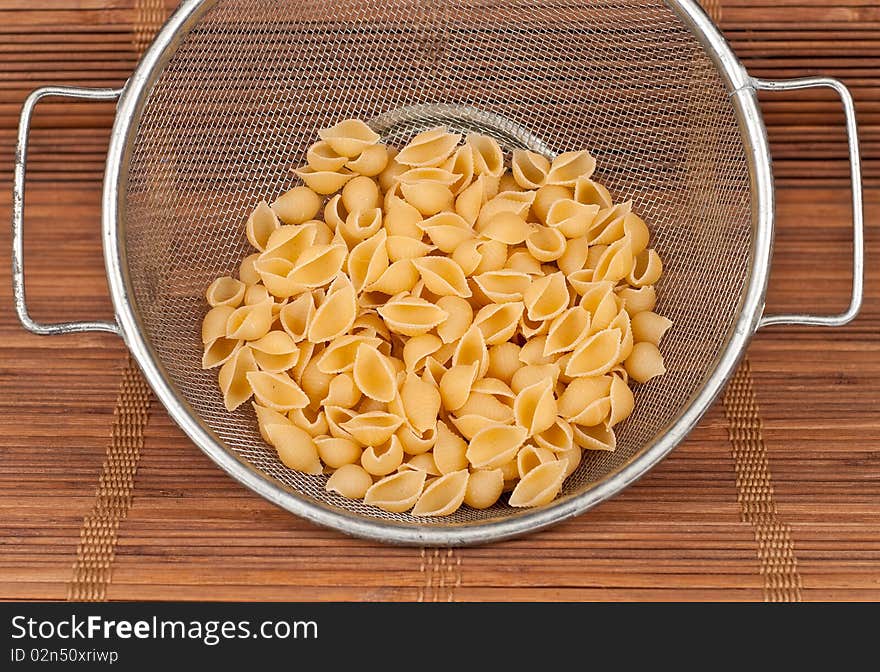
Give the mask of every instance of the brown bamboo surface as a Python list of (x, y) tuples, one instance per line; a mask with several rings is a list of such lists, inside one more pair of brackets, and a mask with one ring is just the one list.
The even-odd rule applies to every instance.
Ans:
[[(880, 11), (873, 0), (705, 0), (707, 6), (752, 74), (770, 79), (821, 73), (839, 77), (852, 88), (859, 117), (865, 176), (868, 267), (865, 304), (859, 319), (841, 330), (775, 327), (758, 334), (728, 390), (686, 441), (642, 481), (582, 517), (522, 539), (480, 548), (449, 550), (397, 548), (356, 540), (308, 524), (265, 502), (227, 477), (190, 443), (146, 392), (120, 341), (109, 335), (33, 336), (21, 329), (13, 312), (8, 264), (0, 265), (0, 599), (458, 600), (878, 600), (880, 592), (880, 263)], [(762, 93), (762, 105), (772, 145), (778, 189), (778, 228), (767, 310), (827, 312), (844, 308), (849, 284), (850, 216), (846, 151), (839, 103), (827, 92)], [(31, 137), (26, 245), (29, 303), (34, 317), (51, 320), (110, 317), (100, 249), (100, 180), (114, 106), (102, 103), (47, 102), (38, 108)], [(141, 50), (175, 3), (164, 0), (0, 0), (0, 203), (8, 221), (15, 131), (21, 103), (31, 88), (50, 83), (118, 87), (133, 69)], [(0, 250), (9, 248), (8, 227), (0, 227)]]

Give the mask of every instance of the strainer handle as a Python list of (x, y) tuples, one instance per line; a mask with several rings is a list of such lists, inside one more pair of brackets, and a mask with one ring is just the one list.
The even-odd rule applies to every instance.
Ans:
[(851, 299), (848, 309), (842, 313), (834, 315), (790, 314), (770, 315), (762, 315), (757, 328), (780, 324), (831, 326), (842, 326), (853, 320), (860, 310), (863, 292), (864, 256), (863, 205), (860, 153), (858, 143), (858, 134), (854, 104), (850, 91), (840, 80), (827, 77), (810, 77), (784, 80), (773, 80), (753, 79), (753, 86), (760, 90), (777, 91), (824, 87), (833, 89), (840, 96), (845, 115), (852, 185), (853, 251), (853, 265)]
[(37, 322), (28, 313), (25, 296), (23, 264), (23, 216), (28, 138), (32, 113), (37, 101), (48, 96), (59, 96), (97, 100), (116, 100), (122, 92), (118, 89), (52, 86), (40, 88), (32, 92), (25, 101), (21, 111), (15, 160), (13, 191), (12, 226), (12, 246), (13, 250), (12, 271), (15, 307), (20, 321), (25, 328), (36, 334), (47, 335), (94, 331), (99, 331), (120, 334), (119, 326), (114, 322), (96, 321), (71, 322), (48, 324)]

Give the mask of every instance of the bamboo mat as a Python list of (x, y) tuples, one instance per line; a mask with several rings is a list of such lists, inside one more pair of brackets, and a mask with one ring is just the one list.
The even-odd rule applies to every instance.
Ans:
[[(33, 336), (20, 329), (13, 311), (8, 266), (0, 269), (0, 599), (455, 600), (880, 600), (880, 264), (880, 72), (880, 12), (871, 0), (707, 0), (705, 4), (753, 75), (770, 78), (823, 73), (843, 78), (853, 90), (859, 116), (868, 204), (868, 270), (865, 307), (857, 321), (839, 330), (775, 328), (758, 334), (728, 390), (688, 439), (642, 481), (582, 517), (526, 538), (485, 547), (451, 550), (396, 548), (351, 539), (306, 523), (266, 503), (224, 475), (183, 436), (152, 397), (119, 341), (108, 335)], [(111, 315), (99, 246), (100, 182), (113, 108), (109, 103), (46, 103), (38, 109), (31, 138), (26, 246), (30, 306), (37, 319), (86, 319)], [(845, 145), (839, 104), (824, 91), (762, 94), (779, 188), (779, 222), (768, 310), (833, 311), (846, 305), (850, 236)], [(8, 215), (14, 131), (21, 102), (31, 89), (47, 83), (120, 86), (173, 3), (160, 0), (0, 0), (0, 204)], [(0, 249), (9, 249), (9, 234), (0, 229)]]

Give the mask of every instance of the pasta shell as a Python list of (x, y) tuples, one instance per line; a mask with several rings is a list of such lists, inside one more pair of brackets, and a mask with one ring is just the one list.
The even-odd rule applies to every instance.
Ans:
[(260, 201), (254, 210), (249, 216), (247, 220), (245, 229), (247, 238), (251, 245), (258, 250), (263, 251), (270, 235), (281, 225), (277, 216), (265, 201)]
[(617, 295), (624, 301), (624, 307), (631, 317), (638, 313), (646, 311), (652, 311), (656, 305), (656, 292), (653, 285), (647, 285), (637, 289), (630, 287), (624, 287), (617, 291)]
[(263, 406), (277, 411), (284, 412), (297, 408), (303, 408), (309, 404), (309, 398), (294, 380), (284, 373), (272, 373), (264, 371), (249, 371), (246, 375), (247, 381), (257, 401)]
[(534, 258), (528, 250), (519, 248), (511, 252), (505, 264), (505, 269), (512, 270), (532, 275), (539, 276), (544, 274), (542, 266), (540, 262)]
[(468, 468), (468, 461), (466, 456), (467, 444), (459, 435), (454, 432), (443, 422), (439, 421), (437, 425), (437, 435), (433, 450), (434, 461), (440, 473), (445, 474)]
[(461, 267), (449, 257), (431, 256), (413, 260), (412, 262), (421, 275), (427, 289), (437, 296), (447, 296), (470, 297), (472, 293), (468, 285)]
[[(576, 272), (583, 270), (587, 259), (589, 247), (585, 238), (575, 238), (567, 240), (565, 251), (561, 257), (556, 261), (558, 268), (570, 278)], [(592, 281), (592, 272), (591, 270), (589, 280)]]
[(367, 211), (378, 209), (380, 204), (379, 188), (375, 181), (368, 177), (362, 176), (356, 176), (347, 182), (342, 189), (341, 196), (342, 203), (346, 210), (350, 213), (358, 211)]
[(523, 301), (529, 320), (542, 321), (549, 320), (561, 314), (568, 306), (569, 296), (564, 275), (560, 271), (534, 280), (524, 293)]
[(202, 343), (206, 345), (219, 338), (226, 336), (226, 327), (229, 316), (234, 312), (235, 307), (227, 305), (218, 305), (207, 312), (203, 319), (201, 331)]
[(532, 507), (546, 504), (556, 498), (560, 491), (565, 477), (567, 462), (561, 459), (541, 464), (530, 471), (517, 484), (510, 496), (508, 502), (510, 506), (519, 507)]
[(314, 298), (311, 293), (304, 293), (297, 297), (282, 308), (279, 316), (280, 320), (281, 326), (294, 342), (302, 341), (306, 336), (307, 331), (316, 309)]
[(362, 394), (353, 377), (350, 373), (343, 373), (335, 376), (331, 381), (326, 397), (319, 402), (323, 406), (333, 405), (345, 408), (352, 408), (361, 400)]
[(454, 174), (457, 179), (451, 186), (452, 190), (455, 195), (459, 195), (471, 185), (474, 177), (474, 162), (472, 148), (468, 145), (464, 145), (457, 148), (442, 167)]
[(532, 211), (539, 222), (546, 224), (549, 211), (553, 204), (560, 200), (569, 199), (572, 197), (572, 191), (560, 185), (545, 185), (536, 191), (534, 197), (532, 205)]
[(518, 452), (516, 460), (519, 477), (522, 478), (528, 473), (542, 464), (548, 462), (554, 461), (557, 459), (553, 452), (547, 449), (531, 445), (527, 445)]
[(630, 354), (632, 350), (634, 342), (629, 315), (624, 310), (620, 310), (609, 326), (609, 328), (621, 330), (621, 350), (619, 356), (620, 361), (626, 359)]
[(438, 168), (413, 168), (400, 175), (399, 180), (400, 188), (405, 200), (423, 215), (428, 216), (433, 215), (443, 210), (453, 209), (453, 194), (450, 187), (456, 180), (455, 176), (448, 171)]
[(466, 143), (472, 148), (474, 165), (474, 173), (478, 175), (501, 176), (504, 171), (504, 157), (500, 147), (495, 139), (488, 136), (476, 133), (469, 133), (466, 137)]
[(385, 214), (383, 219), (384, 225), (389, 236), (406, 236), (417, 239), (421, 239), (423, 233), (419, 225), (423, 218), (420, 212), (414, 207), (399, 197), (394, 196), (386, 199)]
[(378, 311), (391, 331), (409, 336), (426, 333), (444, 321), (450, 315), (445, 311), (423, 299), (402, 295), (393, 298), (385, 305), (379, 308)]
[(493, 345), (510, 340), (516, 330), (524, 310), (523, 302), (509, 302), (501, 304), (491, 304), (480, 309), (476, 315), (473, 322), (482, 332), (487, 345)]
[(314, 439), (317, 448), (318, 454), (324, 464), (333, 469), (337, 469), (345, 465), (359, 463), (363, 450), (354, 440), (331, 437), (324, 437)]
[(356, 159), (347, 161), (344, 166), (354, 172), (364, 176), (373, 177), (377, 176), (384, 171), (387, 166), (389, 161), (388, 152), (384, 146), (378, 144), (366, 147)]
[(607, 281), (615, 283), (627, 276), (633, 271), (634, 261), (631, 244), (628, 238), (622, 238), (608, 246), (600, 258), (594, 270), (594, 280), (599, 281)]
[(433, 482), (426, 488), (417, 501), (412, 511), (413, 516), (447, 516), (459, 509), (464, 500), (468, 479), (468, 472), (466, 468), (443, 475)]
[(631, 212), (624, 216), (624, 235), (630, 239), (634, 256), (637, 255), (647, 248), (649, 243), (650, 233), (647, 224), (639, 216)]
[(412, 455), (419, 455), (431, 450), (435, 443), (437, 436), (436, 428), (433, 427), (420, 435), (415, 433), (410, 427), (405, 425), (400, 428), (396, 434), (400, 441), (405, 453)]
[(573, 350), (586, 338), (589, 332), (591, 316), (582, 306), (575, 306), (565, 311), (552, 320), (544, 345), (543, 354), (549, 356)]
[(608, 422), (608, 427), (613, 427), (627, 418), (632, 412), (634, 408), (634, 397), (632, 391), (624, 380), (617, 376), (612, 376), (610, 392), (610, 412)]
[(319, 137), (328, 143), (336, 154), (349, 158), (353, 158), (361, 154), (367, 147), (377, 144), (380, 137), (362, 121), (354, 119), (347, 119), (327, 129), (318, 130)]
[(537, 189), (543, 186), (550, 168), (550, 161), (542, 155), (526, 150), (517, 149), (512, 152), (512, 171), (515, 182), (525, 189)]
[(327, 141), (321, 140), (311, 145), (307, 151), (306, 157), (308, 165), (318, 171), (337, 171), (347, 164), (348, 157), (342, 156), (336, 153)]
[(316, 311), (309, 326), (308, 333), (308, 340), (314, 343), (330, 341), (348, 332), (356, 317), (357, 312), (356, 295), (350, 280), (344, 275), (339, 275), (331, 287), (330, 292), (326, 298)]
[(460, 434), (467, 440), (471, 440), (481, 431), (490, 426), (495, 426), (501, 424), (508, 425), (512, 425), (512, 422), (500, 423), (481, 415), (473, 414), (450, 416), (450, 420)]
[(526, 244), (530, 253), (538, 260), (544, 262), (548, 262), (556, 260), (564, 255), (566, 248), (566, 237), (558, 230), (553, 228), (537, 226), (531, 230), (526, 239)]
[(649, 285), (653, 285), (660, 277), (662, 273), (662, 263), (660, 258), (654, 249), (648, 249), (643, 251), (636, 256), (632, 267), (627, 276), (628, 283), (634, 287), (643, 287)]
[(337, 230), (349, 247), (351, 247), (377, 233), (382, 226), (382, 211), (379, 207), (370, 209), (354, 211), (350, 212), (343, 223)]
[(238, 340), (256, 340), (263, 337), (268, 333), (274, 318), (272, 311), (273, 303), (270, 299), (257, 304), (240, 306), (233, 311), (227, 318), (226, 333), (227, 338)]
[(573, 426), (573, 435), (575, 444), (584, 449), (612, 451), (616, 450), (616, 437), (614, 431), (605, 425), (600, 424), (595, 426), (587, 427)]
[[(499, 270), (503, 268), (507, 258), (507, 246), (499, 241), (485, 240), (477, 241), (476, 249), (480, 257), (479, 262), (473, 272), (479, 274), (495, 270)], [(456, 258), (455, 253), (452, 258)]]
[(426, 358), (437, 351), (441, 347), (442, 343), (438, 336), (431, 334), (422, 334), (408, 339), (403, 348), (403, 358), (405, 365), (407, 371), (417, 372), (424, 368)]
[(566, 462), (566, 465), (563, 477), (565, 479), (577, 470), (581, 463), (582, 459), (582, 451), (580, 447), (576, 445), (572, 445), (569, 449), (561, 451), (556, 453), (556, 458), (565, 462)]
[(477, 231), (482, 232), (494, 218), (503, 212), (515, 214), (522, 219), (526, 220), (535, 197), (535, 192), (518, 192), (509, 191), (500, 193), (485, 203), (478, 215), (476, 222)]
[(467, 400), (472, 385), (478, 374), (479, 363), (475, 362), (467, 365), (454, 366), (444, 373), (440, 381), (439, 389), (443, 407), (450, 411), (454, 411), (463, 406)]
[(472, 392), (477, 392), (512, 401), (516, 395), (504, 381), (491, 377), (477, 380), (472, 387)]
[(396, 380), (396, 372), (388, 359), (377, 350), (362, 342), (358, 347), (353, 368), (354, 380), (361, 392), (372, 399), (387, 403), (395, 397), (397, 391)]
[(371, 486), (364, 495), (364, 502), (390, 512), (400, 513), (409, 510), (416, 502), (421, 494), (427, 475), (423, 470), (408, 470), (385, 477)]
[(539, 433), (551, 427), (556, 420), (557, 403), (553, 393), (552, 381), (544, 380), (522, 389), (517, 396), (514, 405), (514, 415), (516, 424), (526, 429), (529, 437)]
[(242, 261), (239, 268), (239, 279), (247, 285), (253, 285), (258, 283), (261, 281), (260, 276), (255, 267), (255, 264), (260, 255), (257, 252), (246, 257)]
[(450, 212), (441, 212), (425, 220), (419, 224), (420, 228), (425, 231), (433, 244), (443, 252), (451, 253), (464, 242), (473, 238), (473, 233), (467, 222), (458, 214)]
[(547, 226), (557, 229), (567, 238), (572, 239), (586, 236), (599, 210), (599, 205), (587, 205), (579, 203), (574, 199), (565, 198), (554, 202), (547, 211), (546, 222)]
[(404, 259), (392, 263), (388, 267), (377, 280), (365, 287), (369, 292), (380, 292), (384, 294), (396, 295), (402, 292), (410, 291), (418, 281), (420, 276), (411, 259)]
[(481, 232), (483, 236), (490, 239), (502, 242), (509, 245), (514, 245), (519, 244), (525, 241), (529, 234), (531, 229), (524, 219), (514, 212), (502, 211), (497, 214), (487, 222)]
[(605, 420), (610, 410), (610, 397), (612, 377), (608, 376), (589, 377), (577, 378), (570, 383), (560, 398), (558, 406), (560, 415), (569, 421), (580, 425), (591, 426), (599, 424)]
[(457, 410), (457, 414), (461, 417), (469, 415), (475, 415), (496, 423), (509, 424), (513, 422), (514, 416), (513, 409), (508, 405), (500, 401), (492, 395), (474, 391), (473, 387), (466, 403), (461, 408)]
[(396, 161), (401, 164), (413, 167), (431, 167), (440, 166), (452, 155), (461, 139), (460, 135), (448, 132), (447, 127), (438, 127), (418, 134), (397, 154)]
[(442, 323), (438, 325), (436, 331), (443, 343), (452, 343), (461, 338), (473, 322), (473, 309), (465, 299), (455, 296), (443, 296), (437, 300), (436, 305), (449, 315)]
[(550, 364), (555, 362), (553, 357), (544, 355), (544, 350), (547, 338), (543, 334), (529, 338), (527, 342), (522, 347), (519, 354), (520, 361), (526, 364), (533, 365)]
[(562, 418), (557, 417), (552, 425), (544, 431), (533, 436), (536, 445), (558, 453), (566, 451), (570, 449), (574, 446), (573, 439), (573, 431), (570, 423)]
[(506, 269), (492, 271), (474, 276), (474, 281), (482, 291), (485, 296), (495, 303), (502, 303), (522, 300), (524, 293), (532, 283), (532, 278), (527, 273)]
[(331, 436), (338, 438), (354, 439), (355, 437), (343, 428), (344, 424), (352, 420), (358, 414), (353, 410), (337, 406), (326, 406), (324, 411), (328, 426), (328, 430)]
[(513, 460), (527, 437), (527, 432), (523, 427), (507, 425), (494, 425), (485, 428), (476, 434), (471, 441), (466, 453), (467, 459), (475, 468), (484, 469), (493, 469)]
[(359, 465), (353, 464), (347, 464), (339, 468), (331, 475), (326, 484), (325, 488), (328, 492), (335, 493), (350, 499), (362, 499), (373, 483), (371, 476)]
[(598, 282), (585, 285), (583, 295), (579, 305), (591, 314), (590, 331), (594, 333), (606, 328), (618, 314), (618, 308), (613, 291), (613, 283), (607, 282)]
[(542, 365), (532, 365), (522, 366), (516, 370), (511, 380), (511, 387), (512, 391), (518, 394), (524, 389), (540, 381), (548, 379), (552, 380), (554, 387), (560, 375), (559, 368), (556, 364), (544, 364)]
[[(383, 230), (379, 230), (376, 234), (361, 242), (353, 248), (347, 259), (347, 270), (353, 286), (356, 292), (360, 292), (364, 287), (371, 284), (379, 278), (389, 266), (389, 258), (386, 248), (387, 233)], [(408, 238), (404, 240), (414, 240)]]
[(643, 311), (632, 315), (631, 325), (633, 337), (636, 342), (648, 342), (658, 346), (665, 332), (672, 326), (672, 321), (665, 317), (650, 311)]
[(202, 368), (207, 370), (224, 364), (232, 358), (243, 344), (243, 340), (230, 339), (223, 337), (218, 337), (206, 344), (202, 360)]
[(409, 373), (406, 377), (401, 389), (400, 395), (406, 417), (414, 429), (421, 434), (436, 425), (441, 403), (441, 396), (437, 387), (420, 379), (413, 373)]
[(579, 203), (588, 204), (594, 204), (598, 205), (602, 208), (609, 208), (613, 206), (613, 200), (607, 188), (587, 177), (579, 177), (575, 184), (574, 197)]
[(471, 184), (459, 192), (455, 200), (455, 212), (460, 216), (472, 227), (476, 221), (482, 206), (485, 201), (485, 189), (482, 176)]
[(520, 347), (514, 343), (508, 342), (492, 346), (489, 350), (489, 367), (486, 373), (491, 377), (499, 379), (505, 382), (510, 383), (515, 373), (520, 367), (519, 355)]
[(290, 421), (314, 437), (326, 435), (329, 430), (329, 426), (324, 411), (319, 409), (315, 410), (305, 406), (304, 408), (291, 410), (288, 414)]
[(605, 374), (620, 361), (621, 343), (622, 335), (620, 329), (613, 329), (609, 328), (592, 335), (583, 341), (573, 353), (565, 369), (565, 374), (572, 377), (583, 376), (597, 376)]
[(300, 352), (296, 344), (290, 336), (284, 331), (271, 331), (262, 338), (250, 343), (255, 358), (261, 370), (273, 373), (279, 373), (294, 367), (300, 357)]
[(258, 259), (262, 260), (273, 259), (281, 259), (294, 263), (304, 251), (313, 245), (317, 232), (316, 226), (312, 223), (308, 222), (300, 225), (281, 226), (270, 235), (265, 245), (265, 249)]
[[(322, 206), (322, 199), (312, 190), (307, 187), (299, 186), (289, 190), (277, 198), (271, 205), (271, 210), (285, 225), (297, 225), (314, 219)], [(272, 232), (278, 227), (272, 226), (268, 221), (262, 221), (258, 228)], [(260, 217), (268, 218), (264, 209)], [(266, 240), (261, 235), (257, 239)], [(259, 249), (263, 249), (257, 245), (253, 245)]]
[(627, 201), (599, 211), (590, 225), (588, 236), (590, 244), (609, 244), (623, 237), (624, 233), (624, 217), (631, 211), (631, 202)]
[(634, 345), (631, 353), (624, 363), (629, 377), (640, 383), (646, 383), (652, 378), (664, 374), (666, 369), (662, 355), (655, 344), (647, 342), (641, 342)]
[(324, 207), (324, 219), (326, 224), (334, 231), (339, 230), (343, 225), (349, 214), (342, 204), (341, 195), (337, 194), (328, 200), (327, 204)]
[(386, 167), (379, 174), (378, 179), (381, 189), (386, 193), (394, 189), (398, 182), (399, 176), (410, 168), (401, 164), (396, 161), (397, 149), (393, 147), (385, 147), (388, 158)]
[(403, 462), (404, 453), (400, 442), (397, 437), (392, 435), (389, 443), (381, 448), (374, 446), (367, 446), (363, 451), (361, 455), (361, 466), (369, 473), (374, 476), (385, 476), (397, 470)]
[(596, 161), (585, 149), (580, 151), (565, 152), (557, 156), (553, 161), (546, 179), (546, 184), (574, 187), (580, 177), (589, 178), (595, 169)]
[(321, 474), (323, 470), (314, 440), (307, 432), (292, 424), (283, 425), (279, 424), (266, 425), (265, 430), (271, 444), (275, 447), (281, 462), (290, 468), (308, 474), (316, 475)]
[(403, 419), (390, 413), (379, 411), (370, 411), (353, 417), (349, 420), (341, 424), (341, 428), (364, 445), (377, 446), (381, 445), (388, 441), (395, 432), (403, 423)]
[(303, 341), (298, 344), (300, 355), (296, 364), (290, 372), (292, 376), (297, 382), (301, 382), (303, 372), (311, 361), (315, 348), (315, 344), (307, 341)]
[(341, 270), (348, 251), (344, 245), (316, 245), (303, 252), (288, 277), (293, 282), (299, 285), (310, 288), (321, 287), (331, 282)]
[(401, 465), (397, 471), (418, 470), (423, 472), (430, 476), (439, 476), (440, 472), (437, 468), (431, 453), (423, 453), (409, 458), (407, 462)]
[(412, 237), (395, 235), (396, 236), (388, 236), (386, 243), (387, 253), (387, 258), (392, 262), (423, 257), (436, 248), (417, 239)]
[(464, 499), (464, 503), (475, 509), (485, 509), (496, 503), (502, 494), (504, 485), (503, 472), (499, 469), (492, 470), (478, 470), (471, 473), (467, 485)]
[(466, 365), (476, 363), (478, 367), (477, 377), (483, 377), (487, 371), (489, 363), (488, 358), (488, 352), (484, 338), (480, 329), (473, 325), (461, 338), (455, 348), (452, 359), (453, 366)]
[(268, 444), (270, 440), (265, 428), (271, 424), (277, 424), (286, 425), (291, 423), (287, 416), (279, 412), (252, 402), (252, 406), (257, 417), (258, 426), (261, 436)]
[(300, 177), (304, 183), (309, 189), (318, 194), (325, 195), (333, 194), (341, 189), (347, 181), (353, 178), (356, 174), (346, 169), (339, 171), (319, 171), (307, 166), (294, 171), (296, 175)]

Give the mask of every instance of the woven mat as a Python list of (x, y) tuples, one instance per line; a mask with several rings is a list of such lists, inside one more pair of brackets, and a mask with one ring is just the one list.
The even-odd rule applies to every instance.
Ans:
[[(487, 547), (450, 550), (385, 547), (316, 528), (270, 505), (221, 473), (169, 420), (117, 339), (104, 334), (38, 338), (21, 330), (13, 313), (8, 266), (0, 270), (0, 599), (459, 600), (878, 600), (880, 591), (880, 264), (869, 262), (865, 308), (857, 322), (839, 330), (774, 328), (758, 335), (724, 395), (687, 440), (642, 481), (582, 517), (526, 538)], [(99, 246), (100, 182), (113, 107), (103, 103), (47, 103), (39, 108), (32, 133), (26, 243), (31, 313), (42, 319), (80, 319), (111, 315)], [(849, 272), (847, 167), (839, 106), (821, 91), (763, 96), (779, 191), (777, 242), (768, 309), (831, 311), (845, 306)], [(833, 5), (823, 0), (708, 0), (705, 4), (753, 75), (775, 78), (824, 72), (845, 79), (853, 88), (859, 113), (867, 186), (868, 259), (880, 259), (880, 240), (871, 224), (880, 220), (880, 78), (873, 59), (880, 50), (880, 16), (862, 0)], [(8, 214), (14, 130), (21, 102), (31, 88), (50, 82), (114, 87), (122, 83), (174, 3), (157, 0), (84, 0), (63, 11), (42, 3), (8, 0), (0, 5), (0, 204)], [(0, 249), (9, 249), (8, 231), (3, 230)]]

